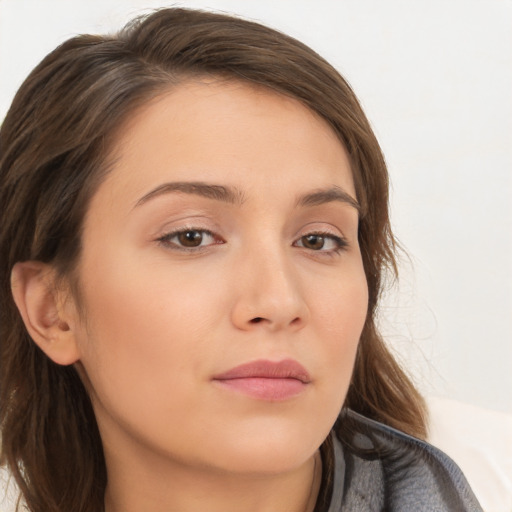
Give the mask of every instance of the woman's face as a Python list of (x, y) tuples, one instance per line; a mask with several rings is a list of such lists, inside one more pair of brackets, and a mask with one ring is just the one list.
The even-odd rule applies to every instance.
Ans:
[(294, 468), (310, 458), (328, 434), (344, 402), (367, 309), (367, 287), (358, 242), (358, 214), (353, 181), (346, 152), (328, 125), (301, 104), (270, 91), (237, 83), (190, 81), (141, 109), (118, 135), (114, 167), (93, 198), (85, 222), (79, 276), (86, 321), (72, 326), (108, 460), (145, 460), (239, 472), (276, 472)]

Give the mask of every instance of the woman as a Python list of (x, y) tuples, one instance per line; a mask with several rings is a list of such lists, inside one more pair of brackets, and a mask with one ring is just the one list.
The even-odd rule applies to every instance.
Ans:
[(116, 36), (81, 36), (69, 40), (45, 58), (22, 85), (0, 131), (1, 206), (1, 385), (2, 459), (12, 472), (30, 511), (238, 511), (481, 510), (461, 474), (444, 455), (418, 440), (426, 436), (423, 400), (384, 346), (374, 320), (384, 270), (395, 271), (394, 244), (388, 217), (388, 178), (380, 148), (351, 89), (333, 68), (303, 44), (258, 24), (222, 15), (179, 9), (164, 9), (130, 24)]

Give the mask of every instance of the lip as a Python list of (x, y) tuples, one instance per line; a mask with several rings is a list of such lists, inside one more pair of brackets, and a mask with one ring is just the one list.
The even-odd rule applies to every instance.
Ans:
[(295, 360), (286, 359), (276, 362), (265, 360), (258, 360), (240, 365), (220, 374), (214, 376), (212, 380), (224, 388), (235, 392), (244, 394), (256, 399), (270, 401), (283, 401), (294, 397), (303, 392), (311, 381), (311, 377), (305, 368)]

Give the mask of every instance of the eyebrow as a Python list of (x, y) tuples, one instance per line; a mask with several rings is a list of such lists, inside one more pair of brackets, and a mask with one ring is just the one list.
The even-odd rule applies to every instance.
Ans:
[(179, 192), (203, 197), (233, 204), (241, 204), (245, 201), (243, 192), (238, 189), (233, 187), (229, 187), (201, 182), (168, 182), (157, 187), (138, 200), (135, 207), (137, 207), (156, 197), (173, 192)]
[(345, 203), (351, 206), (361, 213), (361, 206), (358, 201), (340, 187), (338, 186), (334, 186), (323, 189), (319, 189), (301, 196), (298, 199), (296, 204), (297, 206), (308, 207), (318, 206), (326, 203), (335, 202), (340, 202)]
[[(152, 199), (169, 193), (176, 192), (195, 195), (228, 203), (241, 205), (245, 200), (245, 195), (240, 189), (233, 187), (194, 181), (195, 182), (167, 182), (157, 187), (146, 194), (137, 201), (135, 207), (138, 207)], [(362, 208), (357, 201), (349, 194), (340, 187), (335, 185), (324, 189), (319, 189), (309, 193), (299, 196), (295, 203), (296, 207), (313, 207), (332, 202), (341, 202), (353, 207), (360, 213)]]

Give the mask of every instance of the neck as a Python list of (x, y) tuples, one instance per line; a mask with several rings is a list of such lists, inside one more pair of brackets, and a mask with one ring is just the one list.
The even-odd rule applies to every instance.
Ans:
[(301, 466), (283, 474), (262, 475), (258, 474), (234, 474), (206, 469), (200, 470), (184, 467), (174, 468), (160, 464), (150, 464), (145, 467), (124, 464), (120, 467), (107, 463), (109, 477), (105, 498), (105, 512), (138, 512), (142, 510), (150, 512), (167, 512), (171, 511), (192, 512), (199, 510), (207, 512), (238, 512), (242, 509), (246, 512), (267, 512), (284, 509), (288, 512), (313, 512), (320, 486), (322, 466), (319, 451)]

